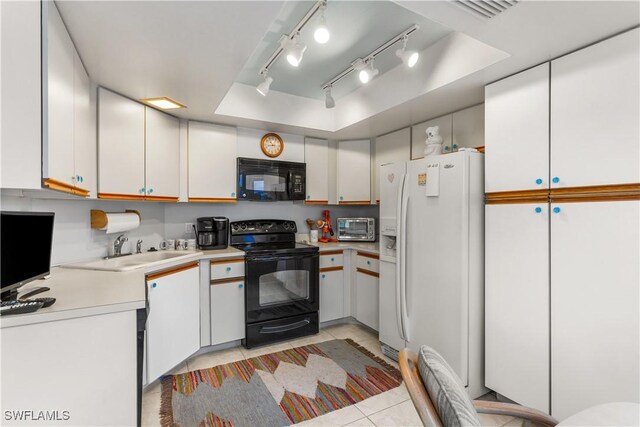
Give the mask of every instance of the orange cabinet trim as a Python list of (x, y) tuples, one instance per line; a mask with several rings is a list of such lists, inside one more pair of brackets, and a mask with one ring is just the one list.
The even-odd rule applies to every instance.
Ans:
[(369, 275), (375, 277), (379, 278), (379, 273), (374, 272), (364, 269), (358, 267), (357, 269), (357, 273), (358, 272)]
[(151, 196), (147, 195), (146, 197), (145, 195), (145, 199), (151, 201), (160, 201), (173, 202), (177, 202), (179, 199), (179, 197), (167, 196)]
[(43, 186), (51, 190), (63, 192), (70, 194), (77, 195), (85, 197), (89, 197), (89, 190), (71, 185), (64, 182), (53, 179), (47, 178), (42, 180)]
[(640, 200), (640, 193), (636, 194), (601, 194), (581, 195), (554, 196), (553, 195), (551, 199), (552, 203), (568, 203), (591, 202), (600, 202), (623, 201), (635, 201)]
[(366, 200), (362, 201), (339, 201), (339, 204), (342, 205), (358, 205), (367, 204), (371, 204), (370, 200)]
[(125, 200), (145, 200), (145, 196), (141, 195), (115, 194), (117, 193), (98, 193), (98, 198), (103, 199)]
[(305, 204), (314, 205), (325, 205), (329, 203), (328, 200), (305, 200), (304, 202)]
[(216, 203), (233, 203), (237, 202), (237, 198), (207, 198), (189, 197), (188, 200), (189, 202)]
[(615, 193), (640, 193), (640, 183), (631, 183), (629, 184), (618, 184), (608, 185), (588, 186), (578, 187), (556, 188), (550, 189), (551, 196), (569, 195), (590, 194)]
[(339, 255), (343, 254), (343, 251), (341, 250), (332, 250), (330, 251), (322, 251), (320, 252), (320, 256), (331, 255)]
[(212, 280), (210, 281), (210, 285), (216, 285), (234, 282), (243, 282), (243, 284), (245, 279), (244, 275), (239, 277), (228, 278)]
[(360, 256), (366, 257), (374, 259), (379, 259), (379, 255), (369, 253), (365, 252), (357, 251), (357, 255)]
[(198, 267), (199, 263), (196, 261), (190, 263), (182, 265), (165, 270), (147, 275), (146, 279), (147, 281), (156, 279), (173, 274), (187, 270)]
[(320, 273), (325, 272), (338, 271), (343, 270), (343, 267), (341, 266), (337, 266), (333, 267), (328, 267), (322, 268), (318, 271), (322, 272)]
[(222, 264), (238, 262), (244, 262), (244, 258), (229, 258), (227, 259), (221, 259), (211, 260), (210, 263), (211, 265)]

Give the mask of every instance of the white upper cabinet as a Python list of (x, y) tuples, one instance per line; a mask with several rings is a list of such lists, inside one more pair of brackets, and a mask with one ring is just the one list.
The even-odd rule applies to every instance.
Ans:
[(486, 86), (485, 91), (485, 189), (487, 193), (494, 192), (545, 189), (549, 187), (549, 65), (546, 63)]
[(375, 141), (375, 158), (373, 176), (373, 198), (378, 204), (380, 200), (379, 171), (380, 166), (385, 164), (410, 160), (411, 140), (411, 128), (406, 128), (388, 134), (377, 137)]
[(452, 151), (452, 127), (453, 123), (451, 114), (439, 117), (412, 126), (411, 131), (412, 134), (411, 139), (411, 159), (419, 159), (424, 157), (425, 141), (427, 139), (426, 130), (428, 127), (439, 126), (439, 130), (440, 134), (443, 139), (443, 153), (447, 153)]
[(49, 2), (48, 9), (47, 30), (46, 34), (47, 46), (47, 76), (46, 80), (47, 88), (46, 122), (43, 170), (44, 178), (56, 181), (72, 187), (76, 184), (74, 161), (74, 63), (75, 48), (54, 2)]
[(145, 106), (141, 104), (102, 88), (99, 88), (99, 143), (99, 198), (144, 198), (145, 192)]
[(188, 125), (188, 158), (189, 162), (188, 183), (189, 201), (218, 202), (236, 202), (237, 160), (237, 128), (190, 121)]
[(338, 204), (370, 204), (371, 196), (371, 173), (370, 140), (352, 140), (348, 141), (339, 141), (337, 152), (337, 178)]
[(95, 198), (97, 194), (97, 173), (96, 166), (97, 146), (95, 126), (95, 116), (92, 115), (91, 100), (91, 86), (89, 78), (78, 54), (74, 52), (74, 69), (75, 67), (74, 80), (74, 159), (76, 186), (85, 189), (89, 191), (89, 196)]
[(484, 146), (485, 137), (484, 130), (484, 103), (476, 106), (464, 109), (456, 112), (452, 114), (452, 150), (455, 151), (461, 148), (466, 147), (472, 148), (477, 147)]
[(0, 181), (2, 188), (41, 189), (42, 132), (41, 123), (42, 98), (41, 89), (41, 6), (39, 2), (9, 2), (1, 1), (0, 6), (0, 34), (2, 57), (0, 64), (0, 95), (1, 103), (0, 132), (1, 150)]
[(145, 183), (147, 199), (166, 198), (177, 199), (179, 195), (180, 179), (180, 149), (179, 145), (180, 131), (180, 124), (179, 119), (146, 106), (146, 129), (145, 146), (146, 150), (145, 163), (146, 178)]
[(636, 29), (557, 59), (551, 62), (551, 164), (552, 188), (629, 183), (640, 183), (640, 140), (639, 75), (640, 29)]
[(316, 204), (328, 204), (329, 200), (329, 182), (328, 178), (329, 166), (329, 149), (327, 140), (311, 138), (305, 138), (305, 145), (306, 181), (306, 192), (305, 203)]

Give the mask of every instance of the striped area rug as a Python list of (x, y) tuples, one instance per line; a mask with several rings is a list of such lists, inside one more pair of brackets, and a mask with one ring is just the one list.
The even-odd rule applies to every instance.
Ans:
[(164, 377), (162, 383), (160, 418), (162, 426), (283, 426), (298, 423), (356, 403), (399, 386), (402, 381), (399, 371), (351, 340), (333, 340), (282, 351), (205, 369)]

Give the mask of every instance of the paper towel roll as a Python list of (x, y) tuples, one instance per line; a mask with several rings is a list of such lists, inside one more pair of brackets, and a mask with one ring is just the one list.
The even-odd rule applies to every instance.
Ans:
[(135, 213), (106, 213), (107, 221), (107, 225), (100, 230), (105, 230), (107, 234), (122, 232), (127, 231), (134, 229), (138, 227), (140, 222), (140, 217)]

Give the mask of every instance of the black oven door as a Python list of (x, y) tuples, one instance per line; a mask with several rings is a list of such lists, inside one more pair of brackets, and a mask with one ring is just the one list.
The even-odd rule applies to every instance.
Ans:
[(248, 324), (319, 311), (319, 257), (317, 252), (314, 253), (261, 256), (248, 256), (245, 261), (246, 287), (246, 320)]
[(306, 165), (302, 163), (262, 160), (258, 159), (238, 158), (238, 200), (276, 201), (291, 200), (304, 200), (305, 195)]

